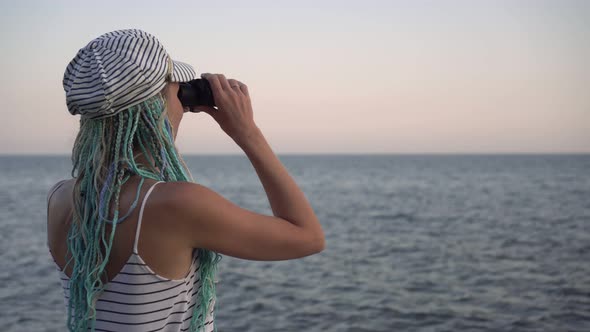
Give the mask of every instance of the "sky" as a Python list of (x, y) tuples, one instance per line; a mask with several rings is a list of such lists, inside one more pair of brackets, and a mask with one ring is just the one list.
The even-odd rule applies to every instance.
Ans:
[[(79, 115), (73, 116), (67, 110), (62, 82), (64, 70), (79, 49), (95, 38), (107, 32), (126, 28), (138, 28), (156, 36), (173, 58), (193, 65), (197, 72), (219, 73), (247, 84), (251, 95), (255, 121), (276, 153), (290, 154), (351, 153), (590, 153), (590, 1), (254, 1), (0, 1), (0, 40), (2, 44), (0, 85), (2, 129), (0, 133), (0, 154), (70, 154), (79, 126)], [(236, 154), (242, 151), (206, 113), (186, 113), (180, 126), (176, 144), (182, 154)]]

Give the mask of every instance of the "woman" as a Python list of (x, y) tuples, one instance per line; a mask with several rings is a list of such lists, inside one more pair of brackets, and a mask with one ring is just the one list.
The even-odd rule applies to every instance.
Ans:
[(239, 207), (210, 189), (195, 182), (173, 143), (185, 111), (178, 97), (179, 83), (195, 79), (195, 71), (190, 65), (172, 60), (156, 38), (141, 30), (127, 29), (107, 33), (93, 40), (78, 52), (66, 69), (63, 82), (69, 113), (80, 116), (80, 129), (73, 148), (71, 178), (59, 182), (48, 191), (48, 247), (58, 269), (64, 290), (68, 329), (72, 331), (185, 331), (216, 331), (214, 318), (216, 265), (223, 255), (252, 260), (279, 260), (294, 259), (320, 252), (324, 247), (323, 230), (312, 208), (302, 192), (276, 156), (255, 123), (247, 85), (233, 79), (226, 79), (223, 74), (204, 74), (200, 76), (210, 83), (217, 109), (200, 105), (195, 109), (209, 114), (248, 156), (266, 191), (274, 216), (263, 215)]

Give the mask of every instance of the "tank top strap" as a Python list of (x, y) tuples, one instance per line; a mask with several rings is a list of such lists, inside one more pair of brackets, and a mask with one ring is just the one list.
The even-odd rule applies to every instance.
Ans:
[(51, 198), (55, 191), (58, 191), (56, 190), (68, 180), (65, 179), (63, 180), (61, 180), (51, 187), (50, 190), (49, 190), (46, 198), (47, 204), (48, 205)]
[(165, 182), (163, 181), (157, 181), (151, 186), (144, 196), (140, 209), (138, 220), (137, 222), (135, 238), (133, 248), (133, 252), (138, 255), (138, 243), (139, 237), (142, 221), (145, 205), (149, 196), (155, 187), (158, 183)]

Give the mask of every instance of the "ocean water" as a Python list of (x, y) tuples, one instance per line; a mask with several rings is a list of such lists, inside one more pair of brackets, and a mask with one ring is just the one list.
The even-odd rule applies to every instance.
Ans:
[[(224, 256), (220, 264), (216, 314), (219, 331), (590, 331), (590, 155), (279, 155), (282, 161), (305, 193), (321, 222), (326, 236), (326, 249), (321, 253), (296, 260), (269, 262), (248, 261)], [(46, 193), (52, 184), (70, 176), (70, 156), (1, 156), (0, 166), (0, 331), (65, 331), (65, 314), (59, 281), (46, 248)], [(201, 155), (185, 157), (196, 181), (213, 189), (240, 206), (262, 213), (272, 214), (264, 190), (247, 158), (242, 155)]]

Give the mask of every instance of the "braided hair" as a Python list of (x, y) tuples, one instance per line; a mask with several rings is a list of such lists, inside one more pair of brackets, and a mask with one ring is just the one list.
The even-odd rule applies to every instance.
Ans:
[[(137, 205), (139, 194), (145, 178), (161, 181), (181, 181), (194, 182), (191, 174), (175, 146), (171, 125), (168, 119), (166, 106), (165, 87), (160, 93), (140, 103), (106, 118), (96, 119), (81, 118), (79, 131), (76, 138), (72, 152), (72, 177), (77, 177), (73, 192), (74, 209), (67, 239), (67, 245), (70, 258), (64, 267), (73, 264), (70, 280), (67, 326), (70, 331), (94, 331), (96, 319), (96, 301), (105, 288), (106, 271), (105, 267), (108, 262), (117, 225), (125, 220)], [(199, 294), (198, 305), (194, 305), (189, 331), (199, 331), (204, 328), (210, 303), (216, 296), (215, 291), (214, 276), (217, 271), (217, 264), (222, 256), (215, 252), (199, 248), (200, 266), (200, 278), (203, 282)], [(134, 174), (141, 176), (135, 200), (127, 213), (119, 218), (119, 199), (121, 186)], [(141, 150), (150, 165), (136, 163), (133, 151), (137, 145)], [(113, 220), (108, 220), (111, 203), (115, 206)], [(107, 223), (112, 225), (108, 239), (105, 230)]]

